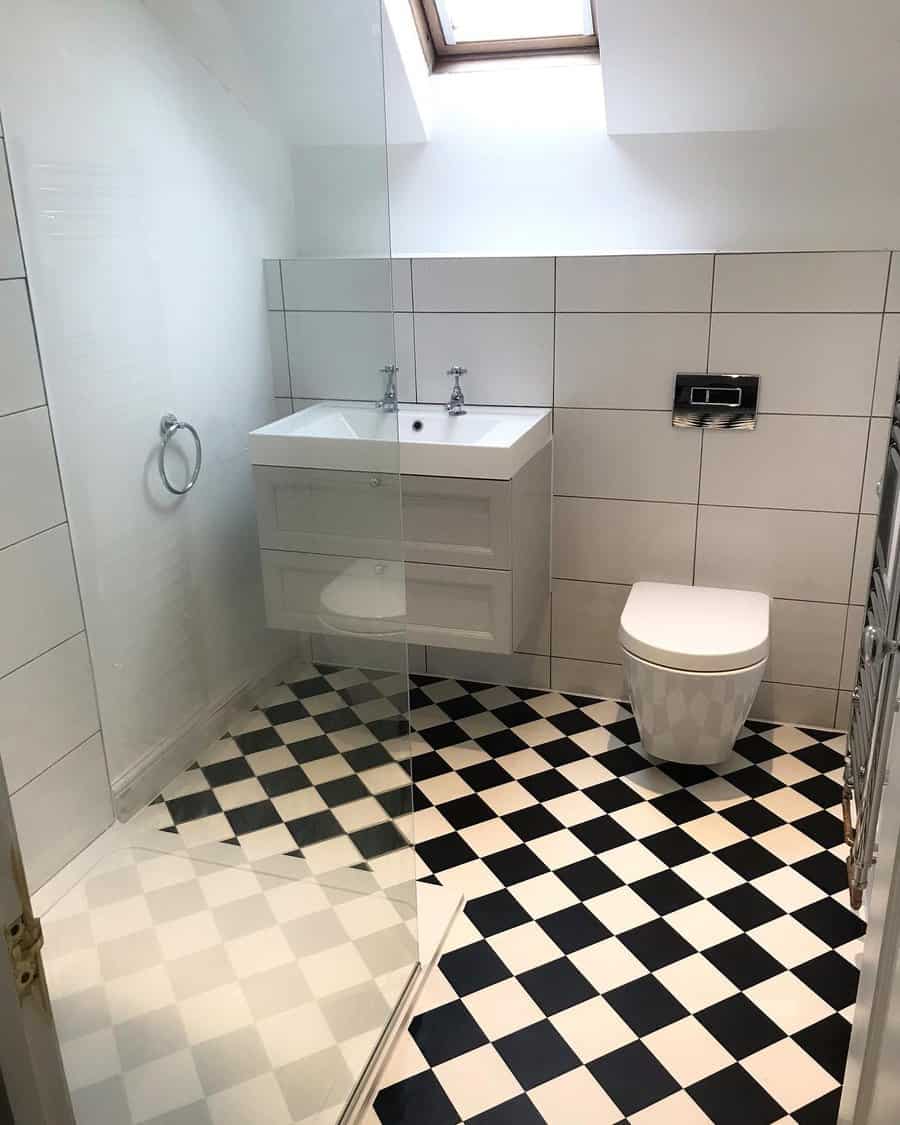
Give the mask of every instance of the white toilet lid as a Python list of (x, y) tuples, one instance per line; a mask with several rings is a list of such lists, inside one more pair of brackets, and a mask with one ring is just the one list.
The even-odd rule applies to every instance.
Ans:
[(756, 592), (638, 581), (632, 588), (621, 616), (619, 640), (628, 652), (652, 663), (685, 671), (724, 671), (747, 667), (767, 658), (769, 648), (769, 597)]

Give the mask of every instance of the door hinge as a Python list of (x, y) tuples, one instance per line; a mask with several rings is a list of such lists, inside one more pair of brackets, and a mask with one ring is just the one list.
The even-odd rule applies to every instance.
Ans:
[(40, 954), (44, 941), (40, 919), (21, 915), (3, 928), (18, 995), (21, 1000), (30, 995), (41, 975), (41, 963)]

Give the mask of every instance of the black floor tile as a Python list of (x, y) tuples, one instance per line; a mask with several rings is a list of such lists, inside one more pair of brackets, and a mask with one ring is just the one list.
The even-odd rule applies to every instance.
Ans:
[[(384, 809), (389, 816), (395, 819), (408, 814), (414, 809), (430, 807), (430, 803), (424, 795), (412, 785), (408, 784), (397, 789), (378, 794), (374, 797)], [(418, 800), (422, 800), (424, 804), (419, 805)]]
[(794, 869), (827, 894), (834, 894), (847, 888), (848, 880), (846, 864), (833, 854), (823, 851), (793, 864)]
[(558, 768), (566, 764), (583, 759), (590, 756), (574, 742), (567, 738), (544, 743), (534, 749), (549, 764)]
[(231, 810), (227, 810), (225, 814), (234, 833), (238, 836), (245, 835), (275, 825), (281, 824), (282, 820), (271, 801), (265, 800), (249, 805), (241, 806)]
[(476, 794), (471, 794), (440, 804), (440, 812), (445, 818), (457, 831), (496, 818), (495, 812)]
[(310, 738), (288, 744), (288, 748), (292, 756), (298, 764), (302, 765), (309, 762), (321, 760), (328, 757), (336, 757), (339, 753), (333, 743), (324, 735), (317, 735)]
[(839, 954), (831, 951), (792, 969), (794, 973), (798, 977), (819, 996), (837, 1010), (842, 1010), (855, 1001), (858, 984), (858, 970)]
[(762, 737), (758, 734), (754, 734), (745, 738), (739, 739), (735, 747), (736, 753), (747, 760), (757, 764), (779, 757), (783, 752), (770, 740)]
[(283, 745), (283, 741), (273, 727), (266, 727), (261, 729), (234, 736), (234, 740), (243, 753), (248, 754)]
[(393, 760), (390, 754), (378, 742), (368, 746), (357, 748), (346, 752), (343, 757), (355, 772), (362, 772), (389, 763)]
[(511, 728), (540, 720), (542, 716), (525, 702), (520, 701), (493, 709), (493, 713), (501, 723)]
[(784, 1038), (785, 1034), (774, 1022), (744, 995), (740, 993), (723, 1000), (697, 1013), (696, 1018), (725, 1049), (737, 1059), (746, 1057)]
[(222, 811), (215, 794), (210, 790), (205, 790), (200, 792), (173, 798), (166, 801), (167, 806), (174, 822), (177, 825), (219, 813)]
[(571, 830), (575, 837), (596, 854), (624, 845), (633, 841), (633, 837), (620, 825), (614, 820), (606, 815), (574, 826)]
[(443, 701), (439, 705), (442, 711), (452, 720), (467, 718), (473, 715), (482, 713), (487, 709), (470, 694), (466, 694), (456, 698)]
[(596, 1060), (588, 1065), (588, 1069), (621, 1112), (627, 1116), (635, 1114), (674, 1093), (680, 1088), (678, 1083), (641, 1042), (633, 1042)]
[(270, 723), (277, 725), (299, 720), (307, 717), (309, 713), (305, 706), (299, 701), (295, 701), (276, 705), (265, 709), (265, 714)]
[(784, 866), (783, 862), (755, 841), (748, 839), (728, 846), (715, 852), (716, 857), (728, 864), (736, 873), (746, 880), (752, 880)]
[(508, 887), (548, 872), (549, 867), (524, 844), (522, 844), (485, 857), (483, 861), (504, 885)]
[(555, 769), (548, 770), (522, 779), (520, 783), (537, 801), (542, 802), (576, 791), (576, 787), (563, 775)]
[(417, 851), (432, 872), (439, 873), (444, 870), (470, 861), (477, 858), (473, 849), (459, 836), (455, 832), (416, 844)]
[(841, 845), (844, 837), (842, 821), (837, 816), (825, 811), (821, 811), (793, 822), (794, 827), (808, 836), (823, 848), (827, 849)]
[(667, 870), (639, 880), (632, 884), (632, 889), (661, 915), (667, 914), (700, 900), (702, 896), (691, 887), (675, 871)]
[(462, 997), (512, 976), (511, 972), (486, 941), (480, 941), (444, 954), (439, 963), (442, 972), (456, 992)]
[(421, 738), (435, 750), (441, 749), (467, 741), (467, 734), (454, 721), (425, 728), (418, 732)]
[(751, 885), (744, 883), (711, 897), (710, 902), (736, 925), (746, 932), (780, 916), (784, 913), (774, 902)]
[(639, 926), (619, 935), (619, 939), (649, 970), (654, 972), (668, 965), (692, 955), (696, 952), (695, 948), (662, 919), (658, 919)]
[(852, 940), (862, 937), (865, 932), (865, 926), (858, 914), (830, 898), (826, 898), (793, 912), (793, 917), (834, 949)]
[(343, 688), (338, 690), (338, 694), (347, 704), (356, 705), (376, 699), (382, 698), (381, 694), (373, 684), (369, 683), (362, 683)]
[(707, 854), (707, 850), (703, 846), (680, 827), (674, 827), (643, 838), (642, 843), (670, 868)]
[(310, 787), (311, 784), (304, 771), (298, 766), (293, 766), (260, 775), (258, 779), (262, 787), (270, 797), (275, 797), (298, 791)]
[(300, 699), (307, 698), (317, 695), (329, 693), (334, 690), (325, 678), (321, 676), (317, 676), (298, 682), (289, 685), (294, 694)]
[(525, 1090), (531, 1089), (580, 1066), (579, 1059), (549, 1021), (544, 1020), (495, 1041), (494, 1046), (508, 1067)]
[(431, 1070), (428, 1070), (381, 1090), (375, 1099), (374, 1108), (381, 1121), (393, 1125), (459, 1125), (459, 1118), (451, 1102)]
[(715, 772), (705, 765), (695, 765), (683, 763), (661, 762), (656, 765), (661, 771), (679, 784), (685, 787), (698, 784), (712, 779), (716, 776)]
[(233, 782), (247, 779), (254, 776), (246, 757), (241, 756), (202, 767), (202, 772), (210, 786), (222, 786)]
[[(640, 741), (640, 735), (637, 724), (633, 717), (629, 717), (610, 724), (605, 724), (605, 728), (616, 738), (626, 745), (632, 745)], [(645, 767), (648, 765), (646, 759), (642, 759)]]
[(369, 796), (369, 791), (356, 774), (321, 783), (315, 787), (318, 793), (329, 807), (334, 807)]
[(465, 906), (465, 913), (483, 936), (488, 937), (531, 921), (531, 917), (506, 888), (471, 900)]
[(793, 1036), (796, 1042), (839, 1082), (843, 1080), (851, 1033), (851, 1024), (841, 1015), (835, 1014), (800, 1031)]
[(622, 880), (598, 858), (590, 857), (558, 869), (555, 874), (580, 900), (585, 901), (605, 892), (623, 885)]
[(410, 729), (408, 721), (402, 714), (395, 717), (387, 717), (368, 721), (365, 725), (378, 741), (385, 742), (398, 738), (404, 737), (408, 734)]
[(581, 1003), (596, 996), (596, 990), (567, 957), (537, 967), (518, 975), (518, 980), (547, 1017)]
[(431, 1067), (435, 1066), (482, 1046), (489, 1041), (462, 1001), (457, 1000), (415, 1016), (409, 1024), (409, 1032)]
[(548, 721), (563, 733), (569, 736), (596, 728), (600, 725), (581, 710), (575, 709), (550, 716)]
[(510, 776), (496, 760), (490, 760), (466, 767), (458, 771), (460, 777), (475, 791), (481, 791), (511, 782)]
[(601, 808), (604, 812), (609, 813), (642, 803), (642, 798), (636, 791), (622, 781), (617, 779), (589, 787), (584, 790), (585, 794)]
[(467, 1120), (467, 1125), (546, 1125), (545, 1120), (525, 1093), (518, 1097), (490, 1109)]
[(538, 923), (564, 953), (568, 954), (601, 941), (610, 936), (610, 932), (598, 919), (595, 915), (582, 904), (577, 904), (538, 919)]
[(784, 971), (784, 966), (761, 947), (748, 934), (743, 934), (704, 950), (704, 956), (738, 988), (746, 989)]
[(687, 790), (679, 789), (652, 799), (649, 803), (675, 823), (680, 824), (708, 815), (711, 808)]
[(321, 811), (308, 816), (299, 818), (285, 824), (300, 849), (344, 834), (339, 823), (330, 811)]
[[(784, 1112), (773, 1099), (738, 1063), (718, 1072), (688, 1088), (688, 1092), (691, 1096), (716, 1125), (739, 1125), (769, 1125), (784, 1116)], [(736, 1107), (740, 1107), (740, 1118), (736, 1117)]]
[(809, 1104), (794, 1111), (793, 1117), (798, 1125), (837, 1125), (842, 1090), (838, 1088)]
[(526, 841), (561, 830), (563, 826), (549, 811), (539, 805), (533, 805), (505, 815), (502, 819), (522, 840)]
[[(628, 746), (618, 748), (606, 751), (602, 756), (602, 765), (619, 778), (649, 768), (650, 764), (646, 758)], [(608, 726), (606, 729), (611, 730)]]
[(844, 760), (842, 754), (830, 747), (818, 743), (812, 746), (800, 749), (794, 752), (794, 757), (822, 773), (827, 773), (842, 768)]
[[(392, 823), (387, 822), (359, 829), (350, 833), (350, 837), (363, 856), (367, 859), (373, 859), (381, 855), (408, 848), (408, 842)], [(410, 860), (410, 877), (412, 877), (412, 864)]]
[(501, 730), (475, 739), (476, 744), (493, 758), (501, 758), (506, 755), (528, 747), (526, 742), (510, 730)]
[(763, 768), (754, 765), (727, 774), (727, 779), (730, 784), (751, 797), (758, 797), (785, 787), (784, 784)]
[(801, 781), (793, 786), (795, 790), (824, 809), (832, 808), (841, 802), (842, 786), (830, 778), (823, 776), (818, 776)]
[(683, 1018), (689, 1014), (681, 1003), (652, 975), (646, 975), (603, 994), (606, 1000), (637, 1035), (642, 1037)]
[(401, 763), (404, 769), (411, 774), (412, 778), (417, 782), (421, 782), (437, 776), (442, 776), (452, 772), (452, 768), (441, 755), (435, 752), (430, 752), (419, 754)]
[(756, 836), (783, 825), (784, 821), (755, 800), (751, 799), (722, 810), (721, 815), (727, 820), (749, 836)]

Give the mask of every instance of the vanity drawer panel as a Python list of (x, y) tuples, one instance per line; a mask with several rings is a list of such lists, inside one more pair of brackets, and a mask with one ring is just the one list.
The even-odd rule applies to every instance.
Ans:
[(335, 470), (257, 466), (254, 471), (260, 546), (266, 548), (355, 557), (398, 558), (400, 553), (401, 519), (399, 475)]
[(504, 570), (511, 568), (510, 531), (510, 484), (505, 481), (404, 475), (402, 479), (403, 529), (406, 559), (411, 562), (444, 564)]
[(409, 642), (482, 652), (507, 653), (512, 650), (512, 577), (510, 571), (504, 571), (434, 564), (406, 563), (406, 592)]

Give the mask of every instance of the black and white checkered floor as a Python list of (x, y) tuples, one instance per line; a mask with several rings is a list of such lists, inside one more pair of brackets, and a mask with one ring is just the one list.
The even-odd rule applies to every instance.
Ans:
[(402, 735), (405, 680), (387, 674), (318, 666), (279, 691), (144, 812), (151, 825), (180, 833), (190, 844), (238, 838), (251, 857), (284, 852), (302, 856), (316, 873), (347, 864), (378, 872), (411, 831), (409, 772), (414, 778), (415, 836), (421, 878), (463, 890), (468, 903), (410, 1025), (390, 1062), (369, 1120), (384, 1125), (614, 1125), (833, 1123), (836, 1117), (865, 926), (848, 907), (839, 806), (843, 735), (788, 726), (751, 722), (726, 765), (716, 768), (652, 765), (640, 752), (638, 731), (627, 706), (570, 695), (414, 676), (411, 694), (412, 757)]

